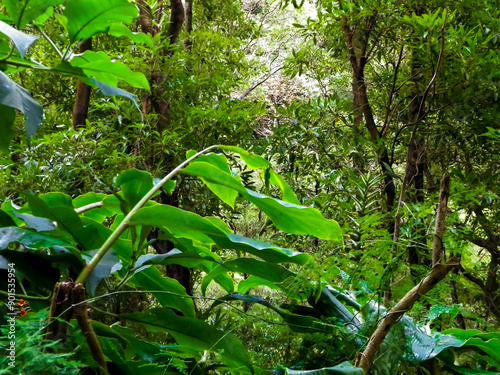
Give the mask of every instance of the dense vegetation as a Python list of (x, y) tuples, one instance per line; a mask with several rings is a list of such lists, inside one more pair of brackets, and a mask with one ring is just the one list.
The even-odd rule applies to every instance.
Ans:
[(0, 374), (200, 374), (211, 373), (258, 374), (496, 374), (500, 373), (500, 190), (499, 67), (500, 9), (494, 1), (452, 0), (319, 0), (313, 1), (231, 0), (3, 0), (0, 10), (0, 293), (2, 297)]

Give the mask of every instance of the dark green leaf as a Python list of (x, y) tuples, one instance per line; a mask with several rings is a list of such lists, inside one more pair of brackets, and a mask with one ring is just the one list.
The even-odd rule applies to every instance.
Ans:
[(28, 214), (21, 214), (16, 212), (12, 212), (15, 216), (21, 219), (26, 223), (26, 227), (29, 228), (34, 229), (39, 232), (44, 231), (50, 231), (56, 229), (56, 226), (49, 220), (45, 218), (38, 217)]
[[(108, 277), (115, 272), (118, 271), (123, 267), (115, 252), (111, 248), (111, 250), (107, 252), (97, 265), (91, 274), (88, 280), (89, 290), (90, 294), (94, 295), (97, 287), (100, 281), (105, 278)], [(87, 264), (97, 252), (97, 250), (94, 251), (87, 251), (82, 253), (82, 257), (87, 260)]]
[(42, 106), (32, 99), (28, 91), (27, 91), (13, 81), (2, 72), (0, 70), (0, 104), (17, 109), (23, 113), (25, 117), (26, 129), (26, 133), (28, 141), (40, 126), (43, 118), (43, 110)]
[(121, 315), (121, 318), (128, 320), (136, 324), (144, 325), (150, 332), (161, 332), (166, 331), (173, 336), (180, 345), (201, 352), (206, 350), (211, 351), (216, 351), (221, 355), (222, 361), (235, 371), (246, 371), (253, 372), (252, 366), (247, 356), (245, 348), (242, 344), (233, 334), (226, 332), (222, 332), (200, 320), (192, 318), (183, 317), (179, 316), (169, 309), (153, 309), (143, 313), (136, 313)]
[(131, 169), (120, 174), (116, 180), (115, 184), (120, 187), (128, 206), (128, 211), (123, 213), (125, 214), (135, 206), (153, 187), (153, 178), (148, 172)]
[(140, 113), (140, 109), (137, 101), (137, 97), (133, 94), (127, 91), (118, 88), (99, 81), (91, 77), (90, 81), (96, 85), (104, 95), (109, 96), (122, 96), (127, 98), (131, 100)]

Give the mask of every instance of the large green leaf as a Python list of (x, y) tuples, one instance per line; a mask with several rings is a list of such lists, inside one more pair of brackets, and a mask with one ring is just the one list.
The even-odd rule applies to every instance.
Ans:
[[(200, 176), (200, 178), (214, 194), (218, 196), (223, 202), (227, 204), (234, 209), (235, 201), (238, 195), (238, 191), (233, 189), (229, 189), (225, 186), (209, 181)], [(214, 166), (225, 173), (230, 175), (231, 171), (227, 160), (225, 156), (213, 153), (208, 155), (203, 155), (197, 158), (194, 163), (204, 162), (210, 164)], [(188, 158), (195, 154), (194, 150), (187, 153)]]
[(144, 74), (132, 71), (124, 64), (117, 62), (113, 62), (107, 54), (101, 51), (95, 52), (87, 49), (83, 54), (73, 57), (69, 62), (72, 67), (81, 68), (87, 77), (93, 77), (99, 81), (112, 86), (117, 86), (118, 80), (122, 80), (126, 82), (131, 86), (144, 89), (149, 91), (149, 84)]
[(0, 249), (6, 249), (11, 243), (18, 243), (29, 249), (51, 248), (56, 247), (69, 248), (73, 248), (75, 245), (63, 237), (55, 236), (48, 233), (40, 233), (26, 228), (12, 227), (0, 228)]
[(325, 219), (317, 209), (310, 207), (305, 207), (275, 199), (247, 189), (234, 177), (211, 164), (204, 162), (194, 162), (182, 170), (183, 173), (194, 175), (214, 184), (218, 184), (237, 191), (264, 212), (273, 222), (279, 229), (287, 233), (302, 235), (312, 235), (322, 239), (343, 242), (342, 232), (339, 225), (336, 221)]
[(27, 24), (46, 12), (47, 8), (64, 3), (65, 0), (5, 0), (3, 1), (8, 13), (16, 26), (20, 30), (24, 28)]
[[(95, 295), (95, 291), (100, 281), (105, 278), (111, 275), (122, 268), (122, 265), (118, 257), (114, 251), (108, 251), (94, 269), (91, 274), (87, 281), (88, 285), (88, 289), (91, 295)], [(97, 252), (97, 250), (92, 251), (87, 251), (82, 254), (82, 256), (88, 263), (93, 257)]]
[(121, 315), (121, 318), (144, 326), (151, 332), (161, 332), (166, 331), (173, 336), (180, 345), (189, 349), (201, 352), (206, 350), (217, 352), (221, 355), (222, 361), (234, 370), (238, 371), (253, 372), (252, 366), (249, 360), (243, 345), (233, 334), (220, 331), (202, 321), (197, 319), (179, 316), (169, 309), (153, 309), (146, 312)]
[(151, 292), (162, 306), (174, 308), (189, 317), (194, 317), (195, 315), (194, 305), (192, 299), (186, 292), (185, 288), (176, 280), (163, 276), (156, 268), (152, 267), (135, 274), (132, 280), (132, 283), (146, 291), (151, 291)]
[(249, 168), (253, 169), (266, 168), (271, 167), (268, 161), (262, 157), (258, 155), (249, 152), (239, 147), (235, 146), (220, 146), (221, 149), (237, 153), (241, 158), (245, 162)]
[(104, 1), (98, 0), (68, 0), (65, 5), (64, 15), (67, 19), (67, 29), (69, 33), (71, 43), (81, 40), (85, 40), (99, 33), (107, 32), (110, 26), (115, 23), (121, 23), (130, 24), (138, 14), (138, 10), (135, 5), (127, 0), (108, 0)]
[(140, 109), (138, 104), (136, 95), (133, 94), (129, 92), (113, 86), (107, 84), (99, 81), (91, 77), (90, 81), (96, 85), (104, 96), (122, 96), (127, 98), (130, 99), (138, 110), (140, 113)]
[(72, 201), (70, 197), (61, 193), (53, 193), (43, 194), (38, 197), (32, 194), (26, 193), (30, 209), (34, 215), (46, 218), (57, 222), (59, 228), (65, 231), (71, 235), (84, 250), (92, 250), (97, 248), (102, 244), (104, 240), (98, 233), (95, 227), (91, 226), (84, 227), (79, 216), (76, 213), (72, 205)]
[(28, 48), (34, 41), (38, 39), (38, 36), (35, 36), (24, 33), (10, 26), (4, 22), (0, 20), (0, 33), (2, 33), (9, 37), (13, 42), (19, 52), (21, 58), (24, 58), (25, 53)]
[(238, 250), (250, 253), (268, 261), (277, 263), (282, 262), (288, 262), (300, 264), (304, 264), (313, 259), (309, 255), (272, 245), (262, 242), (249, 239), (245, 237), (226, 232), (210, 221), (196, 214), (179, 209), (175, 207), (164, 205), (155, 205), (140, 209), (136, 214), (131, 217), (130, 225), (149, 225), (155, 227), (164, 227), (176, 237), (188, 238), (205, 243), (216, 243), (220, 248)]
[(149, 48), (154, 49), (154, 44), (151, 36), (140, 32), (132, 32), (129, 28), (122, 24), (117, 24), (115, 23), (110, 26), (108, 30), (108, 34), (116, 37), (120, 37), (124, 36), (128, 38), (134, 42), (138, 44), (146, 44)]
[[(0, 71), (0, 104), (17, 109), (23, 113), (25, 117), (26, 131), (28, 141), (40, 126), (43, 118), (43, 107), (35, 101), (30, 95), (28, 91), (21, 87)], [(2, 128), (2, 135), (4, 130), (9, 131), (7, 130), (13, 126), (4, 120), (1, 122)], [(8, 115), (12, 118), (12, 114)]]
[(120, 187), (124, 197), (128, 205), (129, 210), (133, 208), (153, 187), (153, 178), (148, 172), (135, 169), (130, 169), (120, 174), (115, 182), (116, 186)]
[(201, 286), (203, 295), (204, 294), (208, 285), (212, 280), (220, 275), (228, 272), (228, 271), (247, 274), (256, 276), (271, 282), (272, 283), (281, 283), (291, 277), (296, 277), (296, 274), (279, 265), (261, 261), (251, 258), (239, 258), (234, 260), (228, 261), (218, 266), (203, 279)]

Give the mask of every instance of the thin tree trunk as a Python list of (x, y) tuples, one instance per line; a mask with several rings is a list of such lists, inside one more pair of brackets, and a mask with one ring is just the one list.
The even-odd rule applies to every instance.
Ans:
[[(73, 109), (72, 120), (74, 130), (85, 127), (88, 114), (90, 98), (91, 91), (91, 87), (80, 80), (78, 80), (77, 86), (77, 90)], [(82, 53), (88, 50), (92, 50), (92, 39), (90, 38), (81, 43), (79, 49), (79, 53)]]

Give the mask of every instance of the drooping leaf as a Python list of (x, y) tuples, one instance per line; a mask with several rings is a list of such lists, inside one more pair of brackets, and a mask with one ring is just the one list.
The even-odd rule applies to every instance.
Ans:
[[(105, 278), (111, 275), (122, 268), (122, 265), (119, 259), (113, 249), (110, 249), (99, 262), (90, 275), (88, 279), (89, 291), (91, 295), (94, 295), (97, 287), (100, 281)], [(87, 260), (87, 264), (97, 252), (97, 250), (93, 251), (87, 251), (82, 253), (82, 257)]]
[(121, 23), (130, 24), (138, 14), (138, 10), (136, 6), (127, 0), (108, 0), (104, 1), (98, 0), (68, 0), (65, 5), (64, 15), (67, 19), (67, 27), (69, 34), (71, 43), (81, 40), (85, 40), (99, 33), (106, 32), (113, 23)]
[(49, 7), (58, 5), (64, 3), (64, 0), (3, 0), (8, 13), (16, 26), (19, 30), (23, 29), (27, 24), (34, 20), (39, 16), (45, 13)]
[(9, 155), (9, 147), (10, 143), (14, 137), (14, 123), (16, 115), (15, 109), (11, 107), (0, 104), (0, 132), (2, 135), (0, 138), (0, 149), (5, 155)]
[(38, 232), (46, 231), (50, 231), (56, 229), (56, 226), (49, 220), (45, 218), (38, 217), (28, 214), (21, 214), (16, 212), (12, 212), (15, 216), (25, 221), (27, 229), (28, 228), (34, 229)]
[(17, 109), (23, 113), (25, 117), (26, 131), (28, 141), (40, 126), (43, 118), (43, 107), (35, 101), (30, 95), (28, 91), (21, 87), (0, 71), (0, 104)]
[(246, 279), (239, 282), (238, 285), (237, 291), (242, 294), (246, 293), (250, 290), (256, 287), (264, 286), (274, 290), (279, 290), (280, 288), (272, 282), (263, 278), (260, 278), (256, 276), (251, 276)]
[(146, 290), (151, 291), (160, 304), (165, 307), (171, 307), (181, 312), (186, 316), (191, 317), (195, 316), (194, 304), (190, 296), (186, 292), (185, 288), (176, 280), (163, 276), (156, 268), (152, 267), (135, 274), (131, 282), (136, 286)]
[(138, 104), (136, 95), (133, 94), (129, 92), (118, 88), (99, 81), (91, 77), (90, 81), (96, 85), (104, 95), (109, 96), (122, 96), (127, 98), (131, 100), (140, 113), (140, 109)]
[(246, 163), (249, 168), (253, 169), (266, 168), (271, 167), (268, 161), (259, 155), (253, 154), (239, 147), (235, 146), (220, 146), (221, 149), (233, 152), (238, 154), (245, 163)]
[(41, 195), (38, 197), (32, 194), (26, 193), (30, 209), (35, 216), (44, 217), (57, 222), (59, 228), (72, 235), (79, 245), (86, 250), (92, 250), (97, 248), (102, 244), (103, 240), (97, 233), (95, 228), (91, 226), (84, 227), (79, 216), (75, 213), (70, 196), (59, 193), (50, 193)]
[(7, 227), (15, 227), (16, 225), (16, 224), (12, 217), (4, 211), (2, 210), (0, 210), (0, 228)]
[(108, 34), (116, 37), (120, 37), (124, 36), (128, 38), (134, 42), (138, 44), (145, 44), (152, 49), (155, 47), (152, 38), (147, 34), (139, 32), (133, 32), (127, 27), (122, 24), (115, 23), (110, 26), (108, 30)]
[(153, 187), (153, 178), (148, 172), (135, 169), (130, 169), (120, 174), (116, 180), (115, 184), (120, 187), (128, 206), (128, 210), (131, 210)]
[(312, 235), (321, 239), (337, 241), (343, 243), (342, 232), (339, 225), (336, 221), (325, 219), (317, 209), (310, 207), (301, 206), (272, 198), (245, 188), (239, 181), (229, 174), (219, 169), (213, 165), (203, 162), (191, 163), (191, 164), (182, 170), (183, 173), (194, 175), (216, 184), (235, 190), (241, 194), (265, 213), (279, 229), (287, 233), (302, 235)]
[(312, 259), (310, 255), (268, 244), (224, 231), (210, 221), (196, 214), (179, 209), (175, 207), (164, 205), (154, 205), (149, 207), (145, 207), (139, 210), (131, 219), (130, 225), (149, 225), (159, 227), (164, 227), (176, 237), (188, 238), (205, 243), (216, 243), (220, 248), (238, 250), (250, 253), (268, 261), (277, 263), (282, 262), (288, 262), (300, 264), (304, 264)]
[(34, 249), (60, 247), (67, 248), (71, 248), (75, 246), (74, 244), (70, 242), (65, 238), (58, 237), (40, 232), (40, 233), (26, 228), (12, 227), (0, 228), (0, 249), (6, 249), (11, 243), (18, 243), (28, 248)]
[(122, 318), (147, 327), (150, 332), (161, 332), (166, 331), (173, 336), (180, 345), (187, 348), (201, 352), (206, 350), (218, 352), (221, 356), (223, 362), (233, 369), (237, 371), (253, 372), (252, 366), (249, 360), (243, 345), (234, 335), (228, 332), (222, 332), (200, 320), (192, 318), (184, 317), (179, 316), (169, 309), (153, 309), (143, 313), (136, 313), (120, 315)]
[[(212, 183), (211, 181), (207, 180), (202, 177), (200, 177), (210, 190), (216, 195), (225, 203), (234, 209), (235, 201), (238, 195), (238, 191), (226, 187), (216, 183)], [(203, 155), (197, 158), (193, 163), (197, 163), (201, 162), (210, 164), (214, 166), (225, 173), (231, 176), (231, 171), (227, 160), (225, 156), (223, 155), (213, 153), (208, 155)], [(191, 151), (186, 154), (188, 158), (194, 155), (195, 151)]]
[(203, 265), (209, 269), (213, 264), (217, 264), (215, 259), (201, 257), (197, 252), (181, 252), (177, 249), (173, 249), (166, 254), (148, 254), (140, 256), (135, 263), (135, 268), (140, 269), (140, 267), (144, 267), (152, 265), (159, 265), (178, 264), (190, 268), (199, 268)]
[[(113, 62), (107, 54), (101, 51), (96, 52), (87, 49), (83, 54), (73, 57), (69, 62), (72, 67), (81, 68), (87, 77), (93, 77), (97, 80), (109, 85), (117, 87), (118, 80), (122, 80), (134, 87), (141, 88), (149, 91), (149, 84), (144, 74), (132, 71), (124, 64), (117, 62)], [(62, 69), (61, 65), (58, 69)]]
[(25, 52), (34, 41), (38, 39), (38, 36), (29, 35), (16, 29), (2, 21), (0, 21), (0, 33), (2, 33), (9, 37), (13, 42), (19, 52), (21, 58), (24, 58)]
[(274, 185), (278, 186), (282, 193), (282, 200), (286, 202), (295, 204), (300, 205), (299, 201), (286, 181), (278, 174), (271, 168), (269, 168), (269, 182)]

